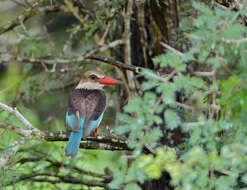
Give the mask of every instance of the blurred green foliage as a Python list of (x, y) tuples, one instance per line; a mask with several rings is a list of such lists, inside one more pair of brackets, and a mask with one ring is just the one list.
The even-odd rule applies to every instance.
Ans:
[[(122, 114), (120, 118), (122, 124), (117, 130), (118, 134), (129, 133), (129, 146), (135, 150), (133, 155), (135, 159), (127, 169), (119, 169), (115, 174), (117, 179), (110, 184), (115, 188), (121, 183), (136, 184), (136, 180), (142, 183), (145, 179), (156, 179), (161, 177), (161, 172), (165, 170), (170, 174), (175, 189), (245, 189), (247, 185), (246, 180), (247, 164), (247, 129), (245, 125), (246, 119), (246, 103), (247, 99), (246, 82), (247, 70), (242, 68), (246, 66), (247, 42), (241, 40), (246, 39), (247, 28), (240, 24), (237, 18), (240, 12), (227, 11), (218, 8), (212, 9), (201, 3), (193, 3), (193, 7), (200, 13), (194, 20), (189, 31), (186, 35), (193, 44), (193, 48), (181, 55), (174, 51), (170, 51), (154, 58), (154, 62), (165, 68), (170, 66), (177, 73), (173, 80), (164, 82), (158, 77), (148, 71), (144, 70), (142, 74), (148, 80), (141, 85), (145, 92), (143, 97), (136, 97), (124, 109), (127, 114)], [(162, 148), (155, 149), (155, 156), (150, 154), (142, 154), (142, 146), (148, 145), (153, 148), (158, 145), (161, 134), (158, 126), (163, 125), (160, 111), (165, 109), (164, 116), (166, 124), (166, 129), (174, 129), (179, 127), (190, 136), (182, 145), (173, 150)], [(194, 62), (201, 65), (200, 69), (206, 68), (217, 73), (209, 81), (199, 76), (192, 76), (185, 70)], [(176, 96), (177, 92), (191, 106), (192, 110), (186, 111), (186, 106), (182, 111), (176, 103)], [(117, 176), (128, 176), (132, 174), (134, 169), (135, 176), (142, 176), (129, 179), (126, 177), (121, 180)], [(183, 151), (182, 157), (177, 158), (175, 151)], [(212, 100), (220, 107), (212, 108)], [(160, 97), (164, 104), (155, 104)], [(241, 12), (247, 14), (247, 6)], [(156, 92), (146, 90), (154, 88)], [(154, 122), (156, 127), (150, 127)]]

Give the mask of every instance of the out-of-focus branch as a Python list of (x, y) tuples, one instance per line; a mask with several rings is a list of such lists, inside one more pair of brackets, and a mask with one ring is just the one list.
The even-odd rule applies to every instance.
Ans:
[(119, 45), (121, 45), (125, 43), (122, 39), (117, 40), (113, 41), (108, 44), (104, 45), (105, 46), (99, 47), (97, 48), (85, 53), (86, 54), (81, 55), (84, 57), (85, 60), (85, 58), (95, 54), (99, 52), (103, 52), (109, 49), (114, 48)]
[(66, 41), (63, 47), (63, 51), (65, 55), (66, 54), (68, 50), (72, 45), (72, 41), (75, 35), (80, 31), (81, 26), (79, 23), (78, 25), (74, 27), (72, 32), (70, 33), (69, 37)]
[[(131, 55), (131, 34), (132, 36), (131, 29), (131, 20), (133, 9), (134, 0), (129, 0), (128, 2), (127, 0), (126, 12), (124, 16), (124, 38), (125, 42), (124, 55), (124, 59), (125, 63), (130, 65), (132, 64)], [(133, 97), (134, 96), (133, 91), (135, 88), (134, 76), (132, 72), (128, 71), (126, 71), (127, 83), (124, 80), (124, 86), (126, 90), (128, 98), (129, 99)]]
[[(58, 183), (62, 183), (79, 184), (84, 185), (92, 187), (105, 187), (106, 185), (106, 183), (102, 181), (94, 180), (87, 181), (81, 178), (79, 179), (69, 175), (64, 176), (62, 175), (53, 174), (47, 173), (36, 173), (32, 174), (26, 175), (20, 177), (16, 180), (13, 182), (4, 185), (5, 187), (21, 181), (28, 180), (28, 181), (45, 182), (54, 184)], [(44, 176), (46, 177), (39, 177), (39, 176)]]
[(80, 63), (87, 59), (100, 61), (117, 67), (121, 69), (132, 71), (136, 73), (140, 73), (143, 68), (132, 65), (126, 64), (120, 61), (113, 59), (114, 58), (105, 57), (96, 53), (104, 51), (108, 49), (108, 48), (112, 48), (122, 43), (122, 41), (119, 41), (114, 43), (107, 47), (103, 47), (98, 50), (94, 50), (82, 55), (75, 58), (68, 59), (68, 58), (45, 59), (39, 58), (33, 58), (18, 56), (3, 52), (0, 52), (0, 61), (9, 62), (13, 60), (20, 62), (26, 62), (36, 64), (43, 64), (52, 65), (55, 63), (60, 64), (79, 63)]
[(33, 13), (33, 9), (40, 5), (44, 0), (37, 0), (28, 8), (20, 15), (15, 19), (0, 27), (0, 35), (10, 30), (19, 25), (25, 21), (29, 18), (33, 17), (36, 14), (31, 14)]
[(124, 41), (122, 40), (116, 40), (104, 46), (94, 49), (83, 54), (75, 58), (68, 59), (68, 58), (45, 59), (39, 58), (33, 58), (18, 56), (5, 52), (0, 52), (0, 60), (4, 61), (5, 62), (9, 62), (13, 60), (20, 62), (27, 62), (37, 64), (43, 64), (52, 65), (55, 63), (59, 64), (80, 63), (87, 59), (95, 60), (103, 62), (117, 67), (126, 70), (132, 71), (136, 73), (140, 72), (142, 68), (141, 67), (137, 67), (133, 65), (123, 63), (112, 58), (108, 58), (100, 55), (97, 55), (97, 53), (106, 51), (107, 50), (115, 47), (124, 43)]
[(0, 102), (0, 108), (1, 108), (10, 113), (16, 116), (29, 130), (29, 131), (25, 133), (25, 136), (27, 136), (31, 134), (33, 132), (38, 133), (42, 133), (32, 125), (22, 114), (18, 111), (16, 107), (14, 108), (7, 106), (7, 105)]
[(18, 134), (23, 136), (27, 136), (25, 135), (29, 134), (29, 130), (26, 130), (22, 128), (11, 124), (0, 122), (0, 128), (2, 128), (13, 131)]
[(48, 158), (49, 157), (36, 157), (32, 158), (28, 157), (30, 158), (23, 158), (17, 161), (19, 162), (17, 163), (24, 164), (28, 162), (36, 162), (43, 161), (47, 162), (51, 164), (50, 166), (58, 168), (68, 168), (72, 169), (77, 173), (81, 175), (85, 175), (98, 178), (101, 179), (107, 180), (111, 180), (112, 178), (112, 176), (106, 173), (107, 174), (101, 174), (89, 171), (84, 170), (75, 166), (70, 165), (63, 162), (60, 162), (56, 160)]
[(146, 14), (145, 5), (145, 0), (138, 0), (140, 1), (135, 1), (137, 8), (137, 19), (138, 25), (140, 32), (141, 37), (142, 51), (144, 60), (144, 64), (146, 68), (148, 67), (147, 62), (148, 62), (147, 58), (148, 40), (147, 41), (148, 37), (147, 32), (145, 28), (145, 12)]
[(107, 50), (115, 47), (124, 43), (124, 41), (122, 40), (115, 40), (117, 41), (110, 42), (110, 43), (92, 50), (86, 52), (79, 56), (78, 57), (69, 59), (65, 58), (48, 59), (36, 58), (31, 58), (19, 56), (7, 53), (8, 52), (0, 52), (0, 60), (6, 62), (10, 62), (11, 60), (15, 60), (19, 62), (27, 62), (32, 63), (45, 64), (52, 65), (56, 63), (59, 64), (79, 63), (83, 62), (85, 59), (99, 52), (103, 52)]
[(99, 61), (110, 64), (111, 65), (118, 67), (118, 68), (132, 71), (136, 73), (139, 73), (141, 71), (141, 67), (139, 67), (132, 65), (126, 64), (111, 58), (109, 58), (99, 55), (93, 55), (89, 56), (85, 59), (90, 59)]
[[(53, 184), (60, 183), (78, 184), (84, 185), (92, 187), (104, 187), (107, 185), (103, 182), (95, 181), (83, 181), (85, 180), (75, 178), (71, 176), (56, 176), (60, 178), (56, 180), (52, 179), (50, 179), (43, 177), (45, 178), (30, 178), (29, 180), (37, 182), (45, 182)], [(52, 175), (51, 177), (53, 177)], [(54, 177), (56, 177), (55, 175)]]
[(174, 52), (178, 54), (180, 56), (184, 56), (184, 53), (181, 52), (174, 48), (163, 42), (160, 42), (161, 45), (169, 50)]
[[(13, 127), (12, 125), (12, 129), (14, 129), (18, 132), (16, 133), (22, 133), (23, 137), (17, 140), (12, 144), (11, 148), (8, 149), (2, 157), (0, 157), (0, 167), (5, 167), (7, 163), (11, 156), (15, 154), (18, 150), (20, 146), (24, 144), (26, 139), (29, 139), (31, 134), (33, 135), (35, 134), (39, 136), (41, 136), (42, 132), (35, 128), (33, 126), (17, 109), (18, 108), (13, 108), (6, 105), (0, 102), (0, 108), (16, 116), (28, 129), (29, 130), (22, 130), (20, 129), (18, 130), (17, 131), (15, 126)], [(10, 126), (9, 125), (5, 126), (8, 128), (9, 127), (10, 129)]]

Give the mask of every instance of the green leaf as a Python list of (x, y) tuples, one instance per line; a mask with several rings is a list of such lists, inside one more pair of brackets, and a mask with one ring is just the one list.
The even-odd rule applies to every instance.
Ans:
[(125, 190), (141, 190), (141, 189), (138, 185), (134, 183), (129, 183), (131, 184), (127, 184), (124, 189)]
[(177, 113), (169, 109), (165, 111), (165, 118), (168, 130), (169, 129), (174, 129), (178, 127), (181, 123), (181, 120)]

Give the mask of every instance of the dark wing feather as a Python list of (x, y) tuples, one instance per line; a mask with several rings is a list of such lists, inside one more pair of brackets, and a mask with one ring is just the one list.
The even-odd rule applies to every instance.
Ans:
[(104, 91), (102, 90), (93, 90), (87, 97), (86, 99), (87, 113), (90, 120), (97, 120), (105, 109), (106, 105), (106, 96)]
[(85, 100), (86, 112), (84, 124), (83, 128), (87, 127), (88, 123), (92, 120), (97, 120), (105, 109), (106, 105), (106, 97), (104, 91), (100, 90), (91, 90), (91, 92), (87, 95)]
[(83, 128), (87, 127), (88, 123), (92, 120), (97, 120), (98, 118), (105, 109), (106, 105), (106, 96), (103, 90), (96, 90), (78, 89), (74, 89), (70, 97), (68, 110), (66, 111), (70, 111), (69, 113), (75, 114), (75, 112), (79, 110), (80, 118), (83, 117), (85, 118), (83, 126)]

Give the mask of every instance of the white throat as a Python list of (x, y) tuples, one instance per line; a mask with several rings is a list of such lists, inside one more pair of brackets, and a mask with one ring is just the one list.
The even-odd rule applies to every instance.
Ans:
[(76, 89), (102, 89), (104, 85), (103, 85), (99, 83), (85, 82), (87, 83), (79, 83), (76, 87)]

